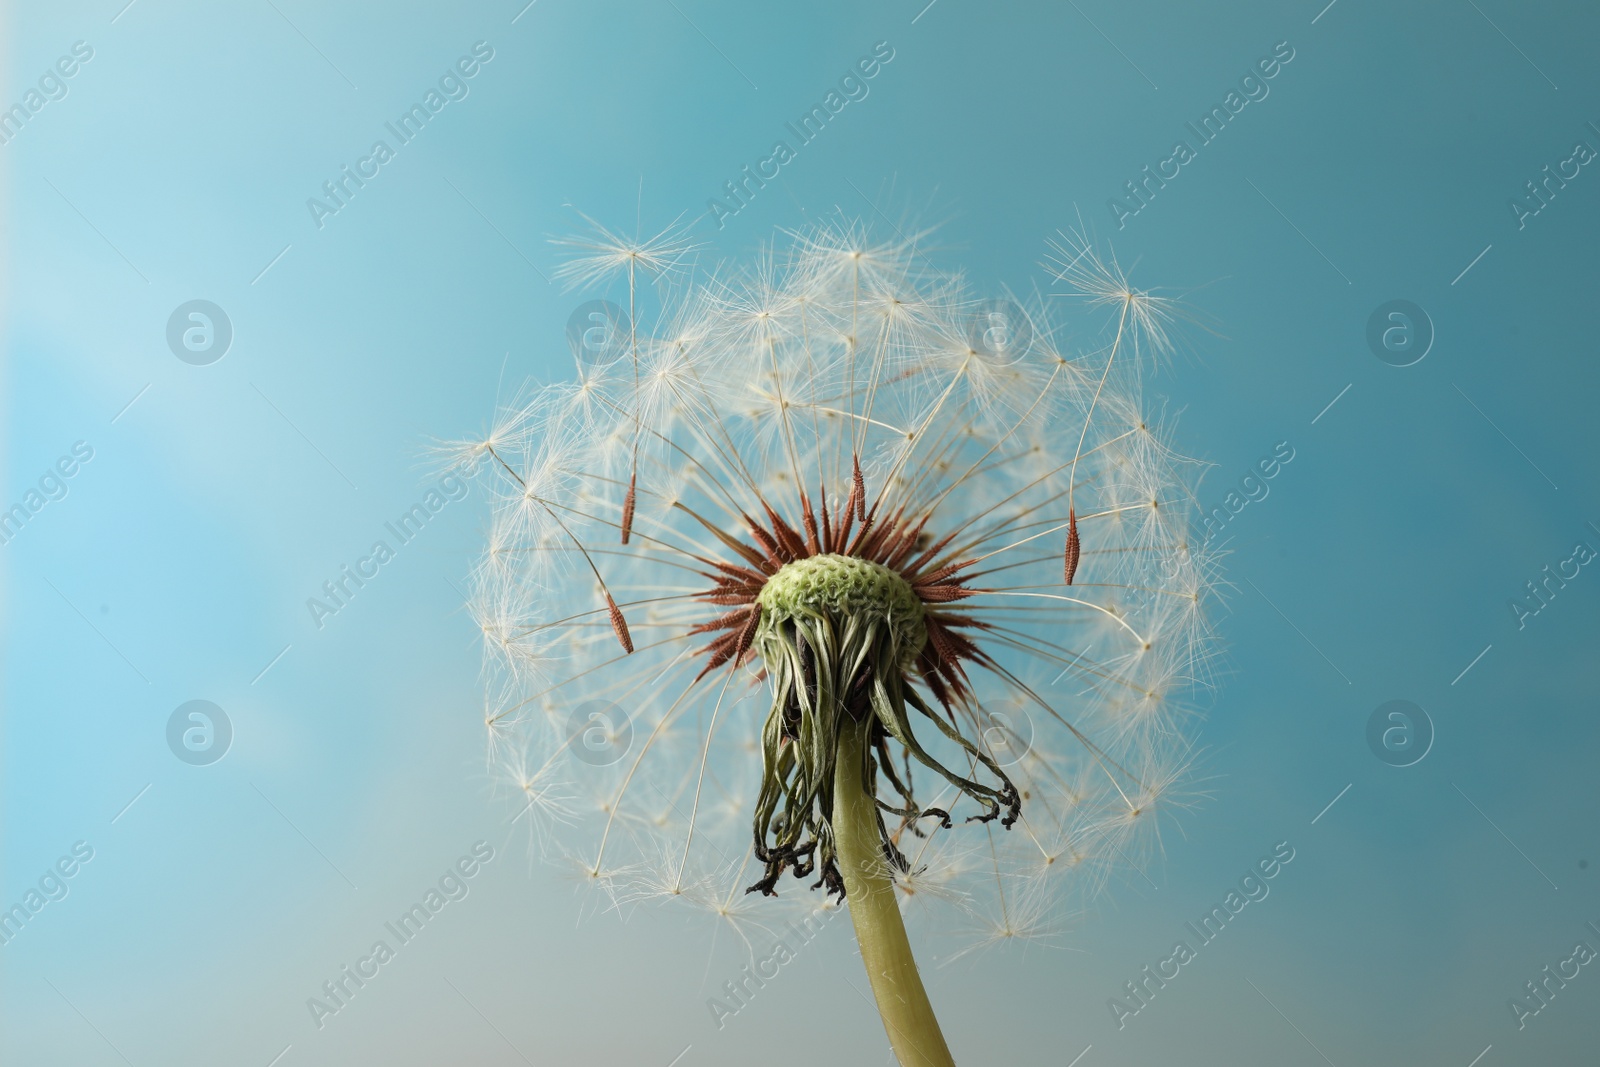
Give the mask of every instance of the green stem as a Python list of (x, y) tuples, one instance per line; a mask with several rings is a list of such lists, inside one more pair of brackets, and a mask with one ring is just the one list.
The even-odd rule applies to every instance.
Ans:
[(846, 898), (863, 960), (889, 1040), (902, 1067), (955, 1067), (924, 987), (908, 940), (883, 850), (875, 801), (867, 786), (867, 738), (871, 719), (857, 724), (846, 719), (841, 729), (835, 767), (832, 825), (838, 865), (846, 886)]

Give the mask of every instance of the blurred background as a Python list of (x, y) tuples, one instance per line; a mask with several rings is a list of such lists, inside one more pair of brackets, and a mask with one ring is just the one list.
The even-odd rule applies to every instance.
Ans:
[[(1046, 239), (1080, 225), (1134, 269), (1134, 282), (1184, 296), (1206, 321), (1155, 381), (1183, 450), (1213, 464), (1200, 494), (1229, 550), (1221, 685), (1201, 696), (1206, 801), (1165, 828), (1161, 852), (1067, 922), (1057, 947), (1007, 947), (924, 968), (957, 1060), (971, 1064), (1572, 1064), (1593, 1062), (1600, 1030), (1599, 930), (1600, 477), (1594, 320), (1600, 277), (1600, 12), (1591, 5), (1489, 1), (984, 4), (953, 0), (767, 7), (707, 0), (359, 3), (66, 0), (7, 6), (0, 153), (5, 179), (5, 453), (0, 534), (6, 605), (0, 1057), (7, 1065), (844, 1064), (889, 1062), (846, 926), (832, 923), (749, 1007), (719, 1028), (705, 1003), (748, 959), (735, 940), (671, 909), (608, 913), (541, 854), (486, 770), (477, 638), (461, 594), (487, 519), (479, 489), (449, 500), (402, 546), (385, 529), (439, 483), (429, 443), (483, 432), (499, 398), (570, 373), (567, 320), (591, 294), (549, 282), (579, 211), (627, 232), (691, 223), (712, 256), (747, 257), (778, 229), (841, 211), (881, 229), (938, 224), (924, 251), (989, 290), (1047, 288)], [(1275, 847), (1294, 858), (1195, 960), (1141, 1002), (1126, 990)], [(787, 130), (876, 49), (880, 69), (804, 146)], [(382, 538), (396, 553), (331, 615), (306, 607)], [(385, 928), (452, 871), (466, 888), (403, 946)], [(328, 1017), (307, 1008), (381, 939), (400, 947)], [(724, 189), (783, 139), (797, 150), (778, 176), (737, 202)], [(1269, 481), (1250, 476), (1262, 459), (1289, 453)]]

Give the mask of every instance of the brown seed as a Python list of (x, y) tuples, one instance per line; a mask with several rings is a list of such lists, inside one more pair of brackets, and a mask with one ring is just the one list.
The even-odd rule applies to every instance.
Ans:
[(806, 548), (809, 555), (815, 555), (823, 551), (819, 537), (818, 523), (810, 502), (803, 490), (800, 495)]
[(914, 586), (913, 590), (925, 604), (950, 603), (976, 595), (977, 591), (954, 582)]
[(857, 520), (864, 523), (867, 517), (866, 506), (866, 491), (858, 457), (853, 455), (852, 459), (853, 467), (852, 477), (853, 481), (851, 496), (855, 502), (857, 515)]
[(714, 632), (730, 628), (737, 625), (742, 628), (752, 607), (748, 605), (735, 610), (725, 613), (713, 619), (695, 626), (687, 631), (691, 635)]
[(747, 514), (741, 516), (750, 532), (752, 537), (757, 541), (762, 551), (766, 552), (766, 563), (774, 571), (785, 562), (784, 554), (776, 538)]
[(742, 659), (752, 646), (761, 616), (760, 607), (752, 607), (743, 627), (738, 633), (733, 660), (737, 667)]
[(856, 522), (858, 491), (853, 487), (840, 512), (838, 524), (833, 531), (834, 539), (833, 551), (848, 554), (852, 531)]
[(944, 565), (933, 572), (924, 576), (915, 577), (903, 570), (902, 573), (907, 573), (907, 578), (914, 586), (943, 584), (959, 571), (967, 567), (973, 561), (958, 561)]
[(798, 558), (803, 558), (809, 554), (808, 548), (800, 534), (775, 511), (770, 504), (763, 500), (763, 507), (771, 524), (773, 535), (785, 553), (782, 558), (785, 563)]
[[(957, 533), (953, 531), (939, 539), (927, 548), (913, 561), (903, 569), (908, 573), (915, 573), (935, 559), (952, 541)], [(939, 573), (944, 573), (942, 569)]]
[(1064, 584), (1069, 586), (1073, 584), (1081, 553), (1081, 545), (1075, 517), (1075, 508), (1069, 505), (1069, 520), (1064, 559)]
[(630, 477), (630, 484), (624, 501), (621, 526), (621, 542), (624, 546), (629, 543), (635, 510), (636, 496), (636, 471)]
[(925, 515), (914, 523), (902, 525), (900, 519), (904, 509), (897, 510), (893, 526), (897, 533), (890, 547), (890, 553), (884, 564), (892, 569), (901, 570), (912, 553), (918, 551), (918, 544), (924, 535), (924, 528), (930, 517)]
[(605, 596), (609, 612), (611, 625), (616, 636), (626, 653), (631, 654), (635, 651), (624, 616), (611, 594), (607, 592)]

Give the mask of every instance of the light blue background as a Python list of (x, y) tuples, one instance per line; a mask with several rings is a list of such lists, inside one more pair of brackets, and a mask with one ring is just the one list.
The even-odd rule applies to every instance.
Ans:
[[(1005, 949), (926, 971), (957, 1058), (968, 1064), (1540, 1064), (1592, 1063), (1600, 1033), (1600, 967), (1590, 966), (1520, 1031), (1506, 1001), (1600, 922), (1596, 703), (1600, 576), (1589, 566), (1520, 630), (1508, 602), (1581, 539), (1600, 548), (1596, 341), (1600, 175), (1591, 164), (1520, 230), (1507, 201), (1581, 138), (1600, 148), (1599, 16), (1590, 4), (1298, 2), (981, 5), (964, 0), (761, 7), (701, 0), (440, 4), (99, 2), (8, 5), (5, 107), (81, 39), (95, 55), (6, 146), (6, 508), (79, 439), (95, 456), (0, 552), (7, 582), (3, 905), (81, 839), (95, 856), (0, 954), (5, 1064), (617, 1064), (886, 1063), (888, 1054), (845, 929), (837, 924), (721, 1032), (703, 1001), (741, 962), (732, 940), (670, 910), (608, 915), (540, 859), (485, 771), (476, 636), (458, 593), (486, 520), (481, 495), (451, 504), (320, 631), (303, 604), (426, 491), (428, 442), (480, 432), (500, 395), (569, 372), (564, 323), (583, 298), (546, 282), (578, 209), (623, 229), (692, 216), (881, 39), (894, 61), (724, 229), (697, 224), (715, 254), (746, 255), (774, 231), (838, 209), (877, 224), (942, 223), (928, 254), (991, 289), (1044, 287), (1045, 238), (1081, 219), (1147, 284), (1177, 287), (1210, 322), (1154, 385), (1179, 412), (1178, 446), (1215, 464), (1200, 495), (1211, 506), (1280, 440), (1296, 457), (1230, 525), (1225, 673), (1203, 728), (1210, 800), (1166, 829), (1163, 856), (1071, 921), (1062, 951)], [(320, 1031), (304, 1003), (480, 838), (496, 850), (470, 889)], [(1119, 1032), (1106, 1005), (1278, 841), (1297, 857), (1227, 931)], [(480, 39), (495, 58), (321, 230), (304, 204)], [(1296, 58), (1120, 232), (1105, 204), (1282, 40)], [(1438, 335), (1422, 363), (1395, 369), (1366, 348), (1368, 314), (1395, 297), (1423, 305)], [(1366, 746), (1368, 714), (1396, 697), (1425, 707), (1438, 739), (1415, 767), (1386, 767)], [(208, 367), (179, 362), (163, 338), (173, 308), (199, 297), (224, 307), (236, 333), (227, 357)], [(165, 747), (167, 716), (196, 697), (225, 707), (236, 735), (221, 763), (188, 767)]]

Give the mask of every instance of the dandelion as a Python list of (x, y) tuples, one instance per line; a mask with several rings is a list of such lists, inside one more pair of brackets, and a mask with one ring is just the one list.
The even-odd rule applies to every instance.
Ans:
[[(1168, 347), (1174, 305), (1131, 284), (1084, 240), (1063, 237), (1048, 266), (1092, 323), (1079, 349), (1059, 343), (1059, 305), (1006, 303), (1005, 330), (962, 278), (935, 270), (909, 241), (874, 242), (862, 227), (838, 222), (804, 231), (745, 271), (688, 279), (688, 243), (673, 230), (635, 243), (600, 229), (568, 273), (586, 284), (625, 277), (629, 310), (627, 359), (580, 367), (576, 381), (542, 388), (458, 456), (473, 456), (495, 502), (487, 549), (476, 574), (475, 604), (491, 666), (490, 748), (536, 823), (614, 903), (679, 900), (744, 930), (787, 907), (815, 912), (818, 891), (848, 908), (890, 1043), (903, 1065), (952, 1064), (911, 952), (903, 917), (950, 911), (986, 945), (1055, 935), (1063, 899), (1140, 862), (1159, 814), (1182, 802), (1191, 751), (1185, 695), (1204, 679), (1214, 561), (1188, 539), (1192, 473), (1142, 403), (1141, 378)], [(644, 286), (656, 282), (662, 307), (651, 330), (639, 329)]]

